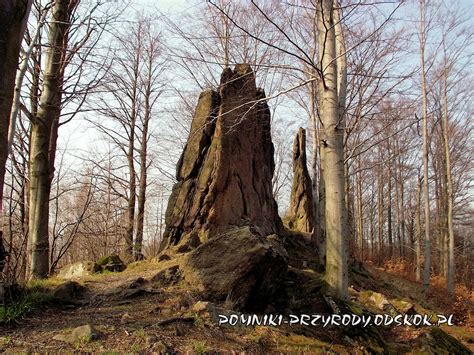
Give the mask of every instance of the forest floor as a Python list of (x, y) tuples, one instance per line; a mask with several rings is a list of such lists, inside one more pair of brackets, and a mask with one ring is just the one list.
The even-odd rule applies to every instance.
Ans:
[[(0, 351), (9, 353), (26, 352), (102, 352), (112, 353), (169, 352), (202, 354), (207, 353), (328, 353), (332, 354), (369, 352), (364, 344), (345, 337), (339, 328), (306, 327), (285, 325), (280, 327), (257, 326), (251, 327), (231, 327), (218, 325), (210, 304), (203, 303), (181, 283), (160, 288), (151, 281), (166, 262), (144, 261), (130, 265), (124, 272), (88, 276), (75, 280), (85, 287), (87, 303), (65, 306), (50, 305), (35, 310), (25, 317), (0, 328)], [(355, 276), (352, 280), (351, 293), (353, 304), (365, 304), (371, 291), (382, 294), (395, 305), (401, 300), (412, 303), (417, 313), (446, 314), (454, 311), (456, 325), (442, 328), (474, 352), (474, 325), (472, 317), (474, 309), (473, 293), (463, 289), (455, 305), (447, 303), (444, 290), (437, 286), (424, 298), (420, 285), (395, 274), (387, 272), (382, 269), (368, 266), (368, 275)], [(426, 332), (427, 328), (403, 327), (390, 327), (379, 330), (383, 340), (392, 345), (384, 353), (410, 353)], [(79, 338), (74, 341), (57, 340), (75, 328), (87, 324), (93, 325), (100, 334), (97, 339), (91, 337)], [(38, 289), (53, 288), (63, 281), (53, 278), (41, 284), (33, 285)], [(169, 324), (161, 324), (164, 319)], [(143, 284), (147, 287), (136, 286)]]

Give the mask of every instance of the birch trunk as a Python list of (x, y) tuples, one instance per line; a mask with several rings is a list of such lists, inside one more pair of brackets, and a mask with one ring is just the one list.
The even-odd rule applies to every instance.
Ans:
[[(347, 212), (345, 206), (345, 194), (344, 155), (343, 145), (344, 133), (343, 117), (340, 116), (340, 97), (338, 93), (338, 71), (346, 71), (345, 67), (337, 67), (336, 60), (336, 37), (334, 25), (340, 26), (339, 22), (335, 23), (334, 16), (333, 2), (329, 0), (319, 0), (317, 7), (319, 57), (322, 70), (322, 79), (319, 84), (318, 89), (322, 128), (320, 145), (323, 158), (323, 172), (325, 188), (325, 211), (327, 243), (326, 270), (326, 279), (334, 295), (341, 299), (347, 299), (348, 295), (347, 246)], [(339, 87), (339, 93), (342, 94), (345, 88)]]

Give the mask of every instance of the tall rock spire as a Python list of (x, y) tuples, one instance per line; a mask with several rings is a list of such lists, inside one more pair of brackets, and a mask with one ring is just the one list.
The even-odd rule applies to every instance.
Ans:
[(228, 68), (222, 73), (219, 91), (205, 91), (200, 95), (186, 146), (178, 163), (177, 170), (177, 180), (169, 200), (165, 218), (166, 228), (160, 250), (176, 245), (196, 246), (210, 238), (235, 227), (248, 226), (261, 235), (277, 233), (283, 229), (272, 192), (272, 181), (274, 170), (274, 151), (270, 129), (270, 111), (264, 99), (265, 93), (256, 87), (254, 74), (249, 65), (242, 64), (236, 66), (234, 70)]
[(306, 148), (306, 133), (304, 129), (300, 128), (295, 138), (293, 146), (293, 179), (289, 209), (285, 219), (290, 229), (296, 230), (301, 232), (312, 233), (315, 226), (314, 223), (314, 210), (311, 180), (307, 167)]

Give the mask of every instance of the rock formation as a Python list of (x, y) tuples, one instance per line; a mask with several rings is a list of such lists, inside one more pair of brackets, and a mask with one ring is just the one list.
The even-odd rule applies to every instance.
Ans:
[(274, 296), (280, 293), (282, 286), (281, 281), (287, 270), (288, 256), (279, 237), (275, 235), (264, 237), (252, 232), (249, 226), (231, 229), (210, 239), (188, 254), (182, 267), (185, 280), (197, 289), (205, 299), (221, 301), (225, 300), (228, 306), (235, 309), (244, 309), (250, 311), (263, 311), (267, 305), (273, 301)]
[(165, 217), (166, 228), (160, 250), (179, 244), (183, 251), (188, 247), (195, 247), (201, 243), (233, 227), (250, 226), (260, 235), (267, 235), (281, 231), (282, 226), (272, 192), (272, 180), (274, 169), (274, 150), (270, 133), (270, 112), (266, 102), (262, 100), (265, 96), (264, 92), (256, 87), (254, 74), (249, 65), (237, 65), (235, 70), (225, 69), (222, 75), (219, 91), (205, 91), (200, 95), (194, 116), (188, 141), (177, 166), (177, 182), (174, 186), (169, 201)]
[(169, 200), (165, 218), (166, 228), (161, 246), (160, 261), (174, 258), (179, 267), (174, 273), (208, 300), (225, 301), (234, 309), (262, 310), (281, 294), (282, 286), (288, 265), (288, 256), (278, 234), (284, 232), (272, 191), (272, 181), (274, 169), (274, 149), (271, 138), (269, 109), (264, 99), (265, 93), (256, 87), (254, 74), (249, 65), (237, 65), (234, 70), (225, 69), (222, 75), (219, 91), (206, 91), (200, 94), (187, 143), (177, 166), (177, 182), (174, 186)]
[(289, 228), (301, 232), (312, 233), (314, 228), (314, 209), (311, 179), (309, 175), (307, 167), (306, 148), (306, 133), (304, 129), (300, 128), (295, 138), (293, 146), (293, 179), (289, 209), (287, 214), (285, 220)]

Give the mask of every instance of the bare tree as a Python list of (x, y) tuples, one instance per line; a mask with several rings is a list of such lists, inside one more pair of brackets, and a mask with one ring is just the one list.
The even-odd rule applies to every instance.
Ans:
[(0, 271), (3, 271), (6, 255), (3, 243), (3, 222), (1, 222), (3, 214), (3, 190), (5, 175), (5, 169), (8, 153), (8, 132), (9, 128), (11, 107), (13, 99), (16, 69), (18, 65), (21, 43), (26, 26), (32, 2), (32, 0), (0, 0), (0, 26), (3, 30), (0, 33), (0, 72), (2, 73), (0, 81)]
[[(116, 7), (111, 11), (98, 12), (101, 3), (80, 7), (77, 0), (55, 1), (48, 25), (48, 48), (43, 66), (41, 51), (33, 56), (32, 83), (30, 92), (31, 110), (27, 109), (26, 105), (21, 105), (22, 110), (31, 122), (29, 201), (29, 229), (31, 257), (31, 278), (43, 278), (49, 273), (49, 202), (51, 183), (53, 179), (59, 127), (69, 122), (79, 113), (88, 94), (97, 86), (110, 60), (106, 59), (98, 64), (92, 57), (97, 45), (107, 26), (118, 17), (121, 9)], [(87, 71), (93, 66), (93, 73)], [(30, 46), (34, 38), (30, 38)], [(41, 42), (40, 36), (37, 42)]]
[[(152, 26), (151, 20), (141, 16), (137, 22), (130, 27), (131, 31), (118, 37), (118, 54), (114, 66), (107, 75), (107, 79), (104, 84), (104, 89), (110, 93), (110, 97), (98, 97), (97, 110), (106, 118), (109, 125), (94, 120), (90, 120), (92, 124), (120, 150), (127, 163), (128, 176), (126, 200), (128, 205), (127, 210), (127, 229), (124, 237), (125, 243), (124, 253), (128, 259), (142, 259), (142, 255), (146, 198), (148, 159), (148, 142), (150, 138), (149, 126), (154, 114), (154, 107), (163, 90), (162, 74), (165, 67), (162, 56), (162, 43), (159, 35)], [(110, 129), (111, 124), (118, 124), (120, 129)], [(137, 158), (140, 169), (135, 168)], [(139, 181), (137, 194), (137, 177)]]
[(51, 183), (50, 152), (51, 133), (54, 121), (58, 119), (60, 111), (68, 33), (70, 26), (71, 15), (76, 5), (76, 1), (58, 0), (54, 5), (52, 11), (52, 19), (49, 25), (49, 48), (45, 68), (44, 78), (38, 111), (36, 115), (31, 117), (32, 129), (30, 159), (30, 192), (29, 232), (31, 243), (31, 278), (43, 278), (47, 276), (49, 271), (49, 234), (48, 230), (49, 200)]

